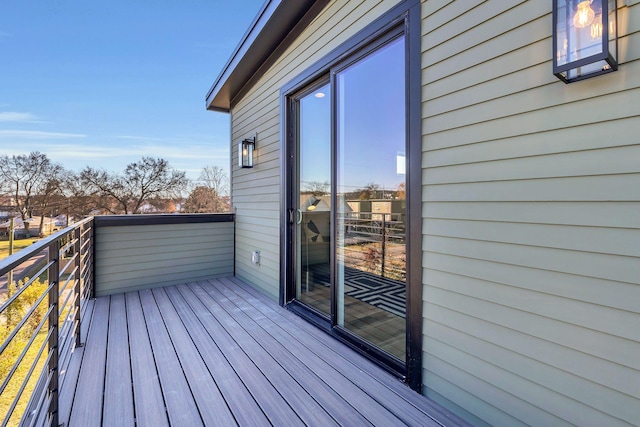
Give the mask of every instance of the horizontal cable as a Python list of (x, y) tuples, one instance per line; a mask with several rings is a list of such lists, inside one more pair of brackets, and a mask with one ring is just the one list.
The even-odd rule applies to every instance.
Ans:
[[(7, 413), (5, 420), (3, 422), (2, 427), (6, 427), (21, 397), (23, 392), (32, 376), (34, 370), (37, 365), (44, 350), (47, 347), (48, 341), (54, 329), (50, 329), (45, 340), (40, 348), (38, 353), (25, 378), (20, 388), (17, 393), (15, 398)], [(45, 366), (47, 366), (52, 354), (50, 352), (45, 360)]]
[[(37, 426), (50, 425), (50, 422), (42, 423), (37, 423), (43, 413), (47, 417), (49, 416), (48, 409), (52, 399), (50, 395), (47, 391), (50, 383), (53, 377), (53, 372), (48, 372), (45, 382), (43, 384), (40, 380), (36, 388), (41, 390), (39, 399), (35, 409), (31, 412), (37, 414), (37, 417), (33, 417), (30, 426), (39, 425)], [(35, 392), (30, 399), (27, 408), (31, 407), (35, 396)], [(48, 410), (44, 410), (45, 407)]]
[[(25, 284), (14, 294), (6, 301), (0, 307), (0, 314), (16, 299), (36, 280), (37, 280), (40, 275), (51, 266), (55, 262), (50, 261), (34, 276)], [(11, 284), (7, 283), (7, 287)]]
[[(70, 259), (67, 259), (67, 261), (63, 267), (59, 271), (59, 275), (62, 275), (69, 265), (75, 265), (75, 262), (73, 262), (78, 255), (76, 252)], [(63, 258), (59, 258), (59, 259), (61, 262)]]
[(43, 300), (48, 294), (54, 285), (52, 283), (47, 289), (40, 297), (32, 306), (31, 308), (25, 315), (15, 328), (14, 328), (0, 348), (0, 356), (12, 340), (28, 319), (38, 307)]
[[(68, 285), (72, 278), (72, 276), (74, 280), (78, 280), (76, 277), (76, 273), (78, 269), (77, 265), (69, 274), (65, 283), (61, 288), (59, 288), (58, 296), (61, 296), (64, 291), (66, 290)], [(59, 275), (59, 279), (61, 278)]]
[(61, 257), (60, 254), (65, 252), (70, 248), (74, 246), (77, 240), (76, 238), (72, 238), (68, 243), (63, 246), (59, 248), (59, 257)]
[(32, 336), (25, 346), (21, 353), (18, 357), (4, 381), (0, 387), (0, 395), (3, 393), (10, 380), (15, 372), (18, 368), (23, 359), (26, 354), (39, 333), (52, 310), (54, 306), (51, 306), (43, 318), (40, 323), (36, 328)]

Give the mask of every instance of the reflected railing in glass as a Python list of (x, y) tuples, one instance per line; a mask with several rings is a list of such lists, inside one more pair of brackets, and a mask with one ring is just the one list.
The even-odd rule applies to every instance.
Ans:
[(350, 212), (342, 214), (341, 221), (344, 225), (343, 248), (343, 261), (345, 266), (374, 274), (382, 277), (405, 282), (406, 276), (406, 230), (405, 215), (401, 213), (384, 213)]

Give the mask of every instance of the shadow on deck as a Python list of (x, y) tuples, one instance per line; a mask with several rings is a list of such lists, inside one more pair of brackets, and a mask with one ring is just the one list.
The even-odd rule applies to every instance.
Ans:
[(83, 331), (85, 346), (75, 351), (60, 396), (60, 422), (70, 426), (117, 425), (161, 426), (236, 425), (274, 425), (278, 426), (315, 425), (414, 425), (418, 426), (463, 425), (462, 421), (435, 403), (411, 390), (405, 385), (341, 343), (284, 309), (235, 277), (100, 297), (93, 302), (93, 312), (88, 330)]

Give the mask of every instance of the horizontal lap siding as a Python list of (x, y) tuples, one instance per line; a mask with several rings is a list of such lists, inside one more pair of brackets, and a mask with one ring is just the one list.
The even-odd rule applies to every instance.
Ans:
[(234, 237), (234, 224), (229, 222), (188, 224), (100, 227), (96, 228), (96, 295), (100, 296), (142, 289), (208, 279), (233, 275)]
[(637, 425), (640, 421), (640, 163), (640, 3), (633, 0), (619, 10), (620, 70), (612, 74), (565, 86), (552, 75), (551, 2), (430, 0), (422, 3), (423, 249), (424, 349), (423, 376), (424, 393), (480, 425)]
[[(292, 79), (361, 29), (395, 5), (396, 0), (370, 0), (366, 1), (332, 1), (250, 90), (232, 106), (232, 203), (236, 210), (236, 276), (260, 288), (275, 299), (279, 292), (280, 236), (281, 166), (280, 151), (280, 89)], [(253, 169), (238, 169), (237, 143), (244, 138), (257, 134), (257, 140)], [(259, 265), (251, 263), (251, 253), (256, 250), (261, 252), (261, 260)]]

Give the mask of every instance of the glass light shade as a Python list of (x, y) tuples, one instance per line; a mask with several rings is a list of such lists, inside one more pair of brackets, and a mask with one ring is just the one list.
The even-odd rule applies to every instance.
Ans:
[(570, 0), (553, 0), (553, 43), (554, 47), (553, 64), (553, 72), (562, 82), (569, 83), (617, 70), (617, 13), (616, 0), (588, 0), (584, 1)]
[(574, 16), (573, 20), (573, 24), (575, 28), (583, 28), (591, 24), (595, 18), (595, 14), (594, 10), (590, 7), (591, 3), (590, 0), (582, 1), (577, 5), (577, 10)]
[(238, 148), (238, 152), (239, 168), (253, 168), (253, 157), (255, 145), (255, 138), (249, 138), (251, 139), (246, 139), (240, 142)]

